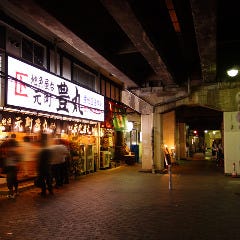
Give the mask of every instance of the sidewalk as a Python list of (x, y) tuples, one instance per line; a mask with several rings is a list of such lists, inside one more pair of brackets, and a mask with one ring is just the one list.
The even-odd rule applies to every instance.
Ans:
[[(36, 177), (31, 176), (27, 178), (20, 177), (19, 180), (19, 192), (20, 192), (33, 188), (35, 188), (34, 183), (34, 178)], [(8, 190), (6, 180), (6, 174), (0, 174), (0, 196), (5, 196), (8, 194)], [(176, 162), (176, 163), (172, 165), (172, 170), (176, 172), (179, 172), (179, 168), (181, 169), (178, 162)], [(168, 174), (168, 170), (166, 169), (160, 170), (162, 171), (156, 170), (153, 172), (156, 174)], [(152, 170), (143, 170), (140, 166), (139, 171), (139, 172), (146, 173), (152, 173)], [(97, 171), (98, 173), (100, 172), (104, 173), (106, 170), (115, 169), (116, 167), (112, 167), (114, 168), (105, 169), (103, 170), (101, 169)], [(123, 166), (127, 166), (127, 164), (123, 163), (121, 163), (118, 167)], [(191, 162), (192, 158), (189, 158), (187, 161), (190, 160)], [(179, 161), (184, 163), (185, 161)], [(138, 165), (139, 166), (137, 163), (136, 166)]]
[[(34, 183), (34, 178), (37, 176), (31, 176), (25, 177), (21, 175), (18, 178), (19, 184), (18, 189), (19, 187), (19, 192), (20, 192), (33, 188), (35, 188)], [(0, 173), (0, 196), (4, 196), (8, 194), (8, 190), (6, 180), (6, 174)], [(121, 163), (121, 164), (113, 166), (108, 169), (100, 169), (96, 172), (103, 172), (106, 170), (112, 169), (116, 169), (116, 168), (127, 164), (123, 163)], [(88, 175), (86, 172), (82, 175)], [(74, 179), (74, 176), (71, 176), (69, 177)]]
[[(34, 183), (34, 176), (32, 176), (25, 178), (20, 176), (18, 188), (20, 193), (21, 192), (32, 188), (35, 188)], [(6, 180), (6, 174), (0, 174), (0, 196), (6, 196), (8, 194), (8, 190)], [(107, 170), (111, 169), (110, 167), (109, 169), (99, 170), (97, 171), (99, 172), (103, 172)], [(113, 167), (112, 169), (115, 169), (120, 166), (115, 166), (117, 167)], [(74, 179), (74, 176), (71, 176), (69, 177)], [(87, 174), (85, 172), (84, 176), (89, 174)], [(90, 173), (93, 174), (95, 173)]]
[[(19, 192), (21, 192), (25, 190), (27, 190), (33, 187), (35, 187), (34, 184), (33, 179), (34, 179), (32, 176), (31, 178), (23, 179), (22, 178), (19, 182)], [(6, 181), (6, 177), (5, 174), (0, 174), (0, 196), (4, 196), (8, 194), (8, 190)]]

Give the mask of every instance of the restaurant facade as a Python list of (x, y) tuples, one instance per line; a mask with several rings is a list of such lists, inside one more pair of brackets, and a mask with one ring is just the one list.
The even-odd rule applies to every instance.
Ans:
[[(1, 144), (14, 133), (19, 143), (24, 142), (24, 137), (28, 136), (32, 145), (31, 149), (38, 149), (40, 137), (43, 133), (49, 135), (49, 144), (54, 139), (61, 139), (64, 144), (68, 146), (71, 154), (71, 173), (76, 176), (93, 172), (102, 169), (107, 169), (120, 163), (119, 159), (115, 159), (115, 144), (117, 132), (121, 132), (121, 149), (126, 143), (124, 136), (127, 129), (127, 108), (121, 101), (122, 85), (101, 74), (97, 69), (93, 68), (61, 48), (56, 41), (52, 42), (32, 31), (2, 12), (0, 20), (0, 73), (1, 79), (0, 98), (0, 138)], [(33, 152), (33, 155), (26, 157), (22, 164), (21, 177), (27, 177), (36, 175), (36, 157)]]

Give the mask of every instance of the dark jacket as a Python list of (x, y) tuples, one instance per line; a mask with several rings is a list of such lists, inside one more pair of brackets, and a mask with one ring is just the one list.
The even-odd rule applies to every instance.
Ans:
[(45, 175), (51, 173), (51, 158), (52, 154), (51, 150), (47, 148), (43, 148), (40, 152), (39, 154), (38, 161), (38, 171), (40, 175)]

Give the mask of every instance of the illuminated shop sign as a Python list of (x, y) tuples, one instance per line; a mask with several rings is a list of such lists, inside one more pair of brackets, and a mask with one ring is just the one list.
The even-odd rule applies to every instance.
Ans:
[(8, 57), (8, 76), (13, 77), (8, 79), (7, 100), (7, 105), (25, 108), (63, 115), (99, 121), (104, 121), (104, 97), (94, 92), (90, 91), (72, 83), (54, 75), (41, 70), (11, 57)]

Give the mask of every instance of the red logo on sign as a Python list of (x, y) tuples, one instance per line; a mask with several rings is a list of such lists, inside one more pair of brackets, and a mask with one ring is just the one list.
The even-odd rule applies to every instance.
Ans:
[(16, 72), (16, 79), (20, 80), (22, 82), (15, 81), (15, 95), (27, 97), (28, 96), (26, 92), (26, 85), (23, 83), (24, 79), (25, 78), (26, 78), (25, 81), (25, 83), (28, 77), (28, 74), (20, 73), (21, 72)]

